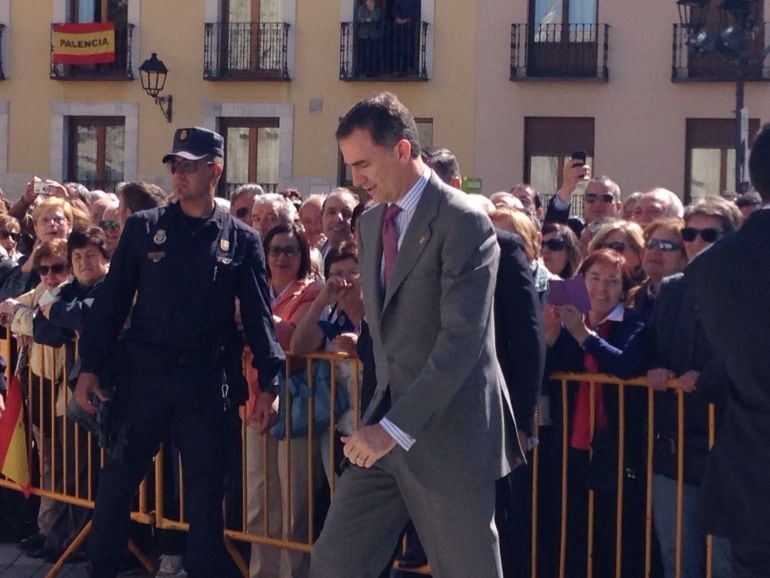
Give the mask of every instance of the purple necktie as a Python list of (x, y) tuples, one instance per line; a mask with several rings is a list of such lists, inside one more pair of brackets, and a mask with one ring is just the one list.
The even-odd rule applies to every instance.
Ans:
[(396, 226), (395, 220), (397, 216), (402, 210), (397, 204), (392, 204), (387, 207), (382, 226), (382, 236), (384, 264), (383, 275), (384, 287), (387, 288), (394, 266), (398, 250), (398, 232)]

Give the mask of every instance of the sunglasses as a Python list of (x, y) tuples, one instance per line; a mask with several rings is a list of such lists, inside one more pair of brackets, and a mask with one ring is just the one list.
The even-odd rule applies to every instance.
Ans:
[(61, 264), (50, 265), (52, 266), (43, 265), (39, 266), (36, 270), (40, 277), (46, 276), (50, 273), (55, 275), (59, 275), (64, 273), (68, 271), (68, 265), (59, 263)]
[(267, 251), (269, 256), (276, 258), (283, 254), (290, 258), (293, 258), (298, 256), (300, 252), (299, 248), (294, 246), (270, 246)]
[(686, 242), (694, 242), (699, 235), (703, 241), (707, 243), (714, 243), (724, 234), (721, 229), (714, 227), (699, 229), (691, 227), (686, 227), (681, 232), (683, 240)]
[[(172, 160), (167, 163), (167, 167), (171, 175), (173, 175), (179, 172), (183, 174), (191, 174), (197, 172), (200, 167), (199, 161), (185, 159), (181, 160)], [(215, 163), (208, 161), (203, 164), (210, 166)]]
[(650, 238), (646, 241), (645, 246), (647, 250), (660, 249), (661, 251), (668, 252), (679, 251), (683, 248), (680, 244), (670, 240)]
[(565, 243), (563, 239), (555, 238), (550, 239), (546, 240), (541, 243), (541, 249), (547, 249), (550, 251), (561, 251), (565, 249)]
[(242, 219), (246, 217), (249, 213), (249, 209), (246, 207), (241, 207), (236, 210), (235, 214), (237, 218)]
[(589, 204), (593, 204), (595, 202), (600, 200), (605, 203), (612, 203), (614, 200), (614, 195), (607, 193), (603, 194), (587, 193), (584, 196), (584, 201)]
[(610, 249), (618, 253), (622, 253), (628, 248), (628, 244), (624, 242), (617, 241), (613, 242), (603, 243), (597, 245), (597, 249)]
[(20, 233), (13, 232), (7, 231), (0, 231), (0, 239), (6, 240), (10, 238), (16, 241), (20, 238)]
[(101, 220), (97, 223), (99, 227), (106, 232), (106, 231), (111, 230), (115, 231), (119, 230), (120, 226), (117, 220)]

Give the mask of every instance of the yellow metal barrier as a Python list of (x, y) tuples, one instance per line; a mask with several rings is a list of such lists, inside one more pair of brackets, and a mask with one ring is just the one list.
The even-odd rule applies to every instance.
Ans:
[[(340, 416), (334, 415), (335, 402), (340, 394), (350, 397), (349, 421), (352, 429), (359, 426), (361, 382), (359, 362), (342, 354), (318, 353), (304, 357), (310, 390), (320, 386), (314, 382), (314, 363), (330, 363), (330, 413), (328, 426), (314, 426), (314, 397), (307, 398), (307, 434), (279, 441), (251, 431), (245, 407), (241, 409), (237, 440), (240, 445), (234, 455), (242, 463), (226, 501), (225, 545), (244, 576), (248, 576), (248, 566), (233, 540), (259, 546), (261, 554), (272, 549), (305, 557), (310, 552), (317, 529), (318, 500), (327, 501), (333, 496), (336, 480), (334, 465), (341, 456), (334, 442)], [(96, 448), (92, 435), (62, 416), (62, 410), (72, 393), (55, 372), (42, 379), (28, 370), (28, 447), (31, 456), (34, 427), (37, 431), (40, 448), (39, 482), (30, 489), (33, 494), (61, 503), (92, 510), (96, 483), (96, 461), (103, 465), (104, 453)], [(594, 410), (598, 385), (617, 388), (618, 408), (626, 408), (626, 393), (641, 388), (646, 390), (646, 444), (644, 490), (644, 576), (651, 576), (653, 543), (652, 485), (655, 397), (644, 379), (620, 380), (610, 375), (561, 373), (551, 376), (561, 383), (561, 512), (558, 528), (558, 549), (546, 554), (558, 561), (558, 574), (562, 577), (574, 574), (567, 566), (569, 494), (569, 455), (570, 415), (568, 402), (570, 384), (589, 382), (591, 438), (598, 419)], [(187, 530), (181, 463), (172, 464), (178, 472), (178, 485), (164, 476), (165, 457), (162, 450), (156, 457), (154, 474), (142, 482), (132, 520), (159, 528)], [(628, 521), (624, 519), (626, 411), (619, 411), (615, 500), (615, 577), (623, 576), (623, 536)], [(536, 578), (539, 557), (544, 555), (540, 548), (539, 497), (544, 473), (540, 447), (536, 445), (529, 458), (532, 470), (531, 534), (529, 548), (531, 576)], [(685, 441), (683, 424), (685, 419), (684, 394), (677, 389), (678, 403), (676, 543), (677, 577), (682, 573), (682, 511)], [(590, 489), (587, 502), (586, 557), (585, 576), (598, 576), (594, 564), (596, 495)], [(88, 521), (47, 576), (55, 576), (67, 558), (81, 546), (91, 527)], [(38, 368), (61, 368), (63, 352), (40, 346)], [(10, 378), (14, 347), (10, 338), (0, 339), (0, 351), (9, 362), (6, 376)], [(297, 402), (289, 393), (285, 401), (285, 431), (292, 431), (292, 405)], [(258, 452), (261, 483), (248, 475), (247, 462)], [(715, 433), (715, 410), (709, 406), (709, 444), (713, 444)], [(707, 539), (706, 577), (711, 577), (712, 539)], [(132, 545), (132, 550), (151, 572), (152, 562)], [(17, 483), (0, 478), (0, 487), (22, 490)], [(244, 372), (251, 374), (248, 352), (244, 359)], [(170, 512), (168, 499), (174, 499), (178, 516)], [(297, 363), (287, 363), (287, 367), (296, 369)], [(418, 572), (429, 575), (428, 566)], [(35, 407), (37, 420), (32, 420)], [(255, 503), (259, 512), (254, 516)]]

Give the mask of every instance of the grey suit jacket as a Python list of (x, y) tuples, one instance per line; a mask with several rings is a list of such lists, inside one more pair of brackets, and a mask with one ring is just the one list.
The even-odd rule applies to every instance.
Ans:
[(507, 446), (517, 437), (505, 435), (507, 428), (515, 428), (510, 402), (496, 358), (492, 307), (499, 251), (491, 221), (468, 204), (463, 193), (447, 186), (432, 174), (402, 241), (387, 292), (383, 293), (380, 280), (382, 252), (381, 227), (386, 206), (380, 204), (362, 215), (360, 223), (360, 259), (365, 310), (374, 344), (378, 386), (363, 422), (369, 424), (388, 386), (393, 404), (385, 416), (417, 441), (408, 452), (394, 448), (394, 459), (401, 459), (419, 482), (434, 487), (455, 487), (488, 482), (509, 473), (511, 458), (521, 458), (518, 444), (512, 449)]

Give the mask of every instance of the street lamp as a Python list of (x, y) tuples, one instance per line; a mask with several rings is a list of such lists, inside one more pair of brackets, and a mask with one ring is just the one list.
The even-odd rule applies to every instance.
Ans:
[[(718, 7), (719, 13), (718, 23), (708, 17), (713, 0), (676, 0), (681, 25), (688, 32), (688, 42), (692, 50), (699, 53), (716, 53), (736, 66), (736, 131), (735, 189), (737, 193), (742, 194), (748, 191), (748, 181), (745, 167), (748, 131), (748, 112), (744, 106), (744, 85), (749, 65), (756, 62), (751, 47), (752, 42), (761, 31), (759, 17), (762, 0), (723, 0)], [(761, 54), (762, 61), (765, 55), (764, 50)]]
[(142, 87), (149, 96), (151, 96), (160, 107), (165, 118), (170, 123), (172, 119), (172, 95), (160, 96), (164, 88), (168, 70), (162, 61), (158, 59), (156, 53), (152, 53), (150, 58), (144, 61), (139, 68)]

